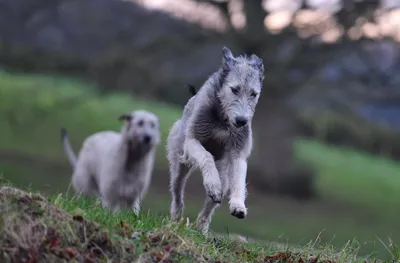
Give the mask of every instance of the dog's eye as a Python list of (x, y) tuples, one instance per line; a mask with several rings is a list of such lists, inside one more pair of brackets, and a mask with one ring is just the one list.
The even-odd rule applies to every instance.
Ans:
[(143, 120), (138, 120), (140, 121), (136, 124), (140, 127), (143, 126), (144, 123)]
[(231, 87), (231, 90), (233, 94), (237, 95), (239, 93), (240, 89), (239, 87)]
[(150, 126), (151, 128), (155, 128), (155, 123), (154, 122), (150, 122)]
[(254, 92), (252, 92), (251, 95), (251, 97), (255, 98), (256, 96), (257, 98), (258, 93)]

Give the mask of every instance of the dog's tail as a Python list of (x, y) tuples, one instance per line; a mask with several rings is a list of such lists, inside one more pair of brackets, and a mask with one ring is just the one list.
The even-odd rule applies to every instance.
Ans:
[(68, 136), (67, 130), (64, 128), (62, 128), (61, 131), (61, 137), (63, 144), (65, 152), (70, 163), (73, 169), (75, 169), (76, 164), (77, 160), (76, 155), (73, 150), (69, 141)]
[(189, 89), (189, 92), (193, 95), (191, 96), (195, 96), (197, 93), (195, 86), (194, 86), (190, 84), (186, 84), (186, 85)]

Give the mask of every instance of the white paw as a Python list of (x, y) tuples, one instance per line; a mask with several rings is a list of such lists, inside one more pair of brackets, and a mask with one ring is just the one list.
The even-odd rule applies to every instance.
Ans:
[(133, 214), (134, 213), (137, 217), (140, 213), (140, 207), (137, 207), (136, 206), (132, 207)]
[(246, 217), (247, 213), (247, 209), (244, 204), (244, 202), (235, 201), (231, 201), (229, 205), (229, 207), (231, 215), (232, 215), (240, 219), (242, 219)]
[(102, 202), (102, 207), (105, 209), (111, 208), (111, 204), (107, 199), (103, 198), (101, 202)]
[(170, 215), (171, 213), (171, 221), (180, 221), (182, 217), (183, 207), (183, 203), (182, 205), (178, 205), (174, 203), (171, 206)]

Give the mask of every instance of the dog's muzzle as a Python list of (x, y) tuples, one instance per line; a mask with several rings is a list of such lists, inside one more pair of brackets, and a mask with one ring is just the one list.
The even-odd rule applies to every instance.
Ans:
[(248, 119), (247, 118), (242, 116), (239, 116), (235, 118), (235, 120), (234, 124), (237, 128), (245, 126), (248, 122)]
[(144, 135), (142, 140), (143, 144), (150, 144), (152, 140), (152, 137), (148, 135)]

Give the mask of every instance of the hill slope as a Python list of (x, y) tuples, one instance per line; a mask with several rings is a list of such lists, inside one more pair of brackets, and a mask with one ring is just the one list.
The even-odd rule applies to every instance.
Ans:
[(132, 212), (124, 212), (118, 215), (114, 215), (100, 207), (99, 203), (94, 200), (69, 198), (61, 195), (48, 199), (39, 194), (33, 194), (8, 186), (1, 186), (0, 191), (0, 206), (2, 213), (0, 217), (0, 262), (59, 262), (74, 261), (85, 262), (353, 262), (360, 261), (351, 253), (351, 246), (337, 254), (324, 251), (317, 256), (310, 255), (310, 248), (304, 248), (302, 252), (290, 251), (279, 245), (273, 244), (262, 246), (255, 243), (241, 243), (225, 237), (211, 235), (207, 238), (203, 236), (184, 220), (178, 224), (172, 223), (165, 217), (149, 213), (136, 217)]

